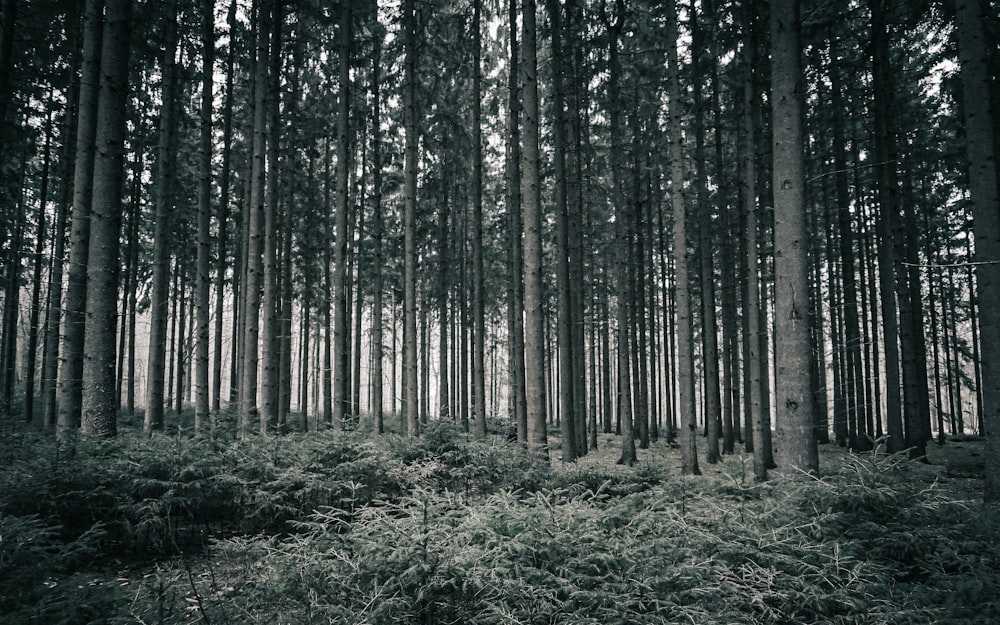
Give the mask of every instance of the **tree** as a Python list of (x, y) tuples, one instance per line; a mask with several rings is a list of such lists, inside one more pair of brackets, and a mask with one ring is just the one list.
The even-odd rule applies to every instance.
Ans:
[(697, 454), (697, 421), (693, 354), (694, 340), (693, 336), (689, 270), (690, 260), (684, 188), (680, 67), (678, 55), (679, 35), (676, 2), (669, 2), (667, 20), (667, 47), (671, 174), (671, 200), (674, 220), (673, 233), (674, 273), (676, 289), (677, 383), (677, 393), (679, 404), (682, 470), (685, 474), (700, 475)]
[(259, 346), (263, 257), (263, 214), (265, 199), (266, 175), (266, 119), (269, 85), (268, 80), (270, 11), (267, 0), (255, 0), (256, 54), (254, 73), (252, 140), (252, 153), (250, 165), (250, 191), (244, 226), (246, 233), (246, 278), (244, 282), (244, 297), (241, 380), (239, 385), (240, 403), (238, 422), (238, 436), (246, 439), (252, 425), (259, 417), (257, 401), (258, 386)]
[(95, 160), (87, 275), (86, 335), (84, 345), (82, 412), (82, 431), (85, 435), (108, 438), (116, 435), (119, 400), (115, 378), (115, 356), (118, 289), (118, 277), (120, 269), (119, 247), (125, 155), (126, 112), (132, 5), (131, 0), (108, 0), (102, 42), (100, 87), (95, 141), (97, 148)]
[(144, 431), (162, 430), (164, 423), (165, 397), (165, 375), (167, 352), (167, 328), (169, 312), (170, 255), (176, 155), (176, 128), (174, 103), (176, 86), (177, 10), (176, 0), (172, 0), (164, 7), (163, 22), (163, 51), (161, 77), (161, 106), (155, 208), (151, 300), (151, 320), (149, 344), (146, 411), (144, 418)]
[(523, 0), (520, 75), (521, 107), (523, 122), (521, 129), (521, 193), (524, 241), (523, 248), (525, 376), (527, 439), (529, 450), (536, 455), (548, 460), (546, 423), (544, 304), (543, 300), (542, 251), (542, 214), (539, 166), (539, 133), (540, 129), (537, 68), (536, 0)]
[(196, 360), (195, 364), (196, 390), (195, 421), (194, 427), (196, 435), (201, 433), (209, 417), (209, 358), (210, 258), (211, 192), (213, 87), (215, 35), (214, 26), (214, 0), (203, 0), (202, 73), (201, 115), (199, 141), (198, 231), (197, 240), (196, 331)]
[(473, 300), (472, 304), (473, 322), (473, 378), (472, 383), (474, 394), (473, 406), (474, 412), (474, 434), (481, 439), (486, 434), (485, 326), (485, 283), (483, 253), (483, 199), (482, 195), (483, 179), (482, 117), (482, 73), (481, 66), (482, 46), (481, 23), (481, 0), (473, 0), (473, 110), (472, 114), (473, 150), (473, 171), (472, 190), (473, 194), (472, 241)]
[(808, 252), (809, 237), (806, 215), (802, 117), (803, 96), (802, 87), (799, 0), (775, 0), (771, 7), (773, 158), (775, 289), (775, 354), (778, 422), (782, 448), (790, 465), (812, 473), (818, 470), (818, 452), (815, 434), (814, 391), (811, 386), (810, 371), (813, 363), (808, 314), (809, 307)]
[(416, 310), (417, 306), (416, 271), (416, 221), (418, 136), (416, 103), (416, 54), (417, 40), (415, 6), (414, 0), (403, 0), (404, 55), (404, 124), (405, 140), (404, 163), (404, 198), (403, 217), (404, 239), (404, 276), (403, 280), (404, 298), (404, 355), (403, 359), (404, 379), (404, 392), (406, 396), (406, 431), (411, 437), (419, 433), (418, 411), (419, 407), (418, 380)]
[(994, 129), (990, 112), (989, 77), (983, 31), (984, 5), (978, 0), (955, 0), (957, 34), (964, 100), (964, 116), (969, 179), (975, 230), (976, 289), (979, 300), (979, 328), (981, 340), (984, 420), (987, 437), (985, 501), (1000, 502), (1000, 300), (1000, 207), (996, 162)]
[(89, 233), (97, 120), (98, 88), (100, 78), (103, 0), (88, 0), (84, 10), (83, 59), (76, 142), (75, 166), (73, 176), (73, 205), (70, 240), (68, 279), (62, 317), (62, 344), (60, 349), (58, 375), (57, 434), (61, 440), (67, 440), (79, 426), (82, 395), (81, 384), (83, 365), (87, 257), (89, 250)]

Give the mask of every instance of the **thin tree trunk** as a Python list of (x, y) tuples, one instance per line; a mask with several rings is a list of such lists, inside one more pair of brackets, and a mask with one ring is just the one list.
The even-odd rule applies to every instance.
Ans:
[[(216, 293), (213, 354), (214, 353), (212, 380), (211, 410), (217, 414), (221, 408), (221, 400), (223, 349), (223, 326), (225, 302), (225, 277), (227, 269), (227, 261), (228, 229), (231, 177), (234, 93), (235, 59), (236, 55), (235, 46), (231, 44), (226, 57), (225, 99), (223, 107), (223, 131), (222, 164), (219, 181), (220, 191), (218, 210), (218, 243), (216, 263)], [(232, 43), (236, 28), (236, 16), (237, 0), (231, 0), (227, 20), (230, 40)], [(230, 358), (235, 361), (237, 356), (234, 346)], [(237, 318), (233, 310), (232, 323), (235, 328)], [(230, 386), (235, 387), (235, 381), (231, 375)], [(234, 265), (234, 282), (238, 282), (235, 275), (237, 271)], [(234, 302), (239, 300), (234, 295)]]
[(42, 284), (43, 254), (46, 229), (46, 207), (48, 199), (48, 188), (51, 159), (52, 115), (52, 99), (50, 91), (49, 105), (44, 132), (43, 160), (39, 193), (39, 208), (34, 239), (33, 265), (27, 348), (25, 356), (23, 413), (25, 422), (32, 422), (34, 417), (35, 384), (39, 330), (41, 288)]
[(416, 215), (418, 136), (416, 105), (416, 35), (415, 0), (403, 0), (404, 58), (404, 95), (403, 99), (405, 140), (404, 159), (404, 205), (403, 209), (404, 253), (404, 391), (406, 395), (406, 433), (410, 436), (416, 436), (419, 432), (418, 411), (419, 407), (418, 382), (417, 321), (416, 316), (417, 298)]
[(203, 13), (202, 94), (199, 145), (198, 229), (197, 254), (196, 315), (196, 352), (195, 361), (196, 395), (194, 430), (196, 437), (202, 433), (209, 418), (209, 328), (210, 306), (210, 257), (211, 191), (213, 84), (215, 44), (214, 17), (214, 0), (203, 0)]
[(667, 32), (668, 91), (669, 99), (671, 174), (671, 196), (674, 219), (673, 243), (675, 264), (676, 304), (677, 368), (682, 464), (682, 473), (692, 475), (700, 474), (697, 455), (696, 395), (693, 362), (693, 336), (690, 288), (686, 206), (683, 194), (683, 158), (682, 147), (680, 69), (677, 47), (679, 42), (678, 23), (675, 2), (669, 2)]
[[(893, 223), (895, 216), (898, 196), (894, 142), (890, 136), (889, 121), (891, 107), (889, 85), (890, 68), (889, 63), (888, 28), (886, 22), (886, 0), (869, 0), (871, 16), (871, 38), (873, 54), (873, 89), (876, 144), (875, 151), (879, 212), (878, 268), (884, 342), (884, 361), (886, 369), (886, 414), (889, 438), (886, 451), (894, 453), (904, 449), (900, 377), (899, 327), (898, 323), (894, 269)], [(866, 448), (868, 441), (859, 432), (858, 447)]]
[(527, 420), (525, 386), (524, 355), (522, 256), (522, 238), (520, 176), (521, 166), (520, 143), (520, 97), (519, 92), (520, 56), (518, 43), (517, 14), (517, 0), (509, 0), (508, 7), (509, 38), (508, 113), (508, 123), (506, 165), (508, 226), (509, 230), (507, 303), (509, 343), (509, 361), (512, 414), (519, 443), (527, 444)]
[(243, 284), (244, 306), (244, 322), (240, 391), (240, 407), (238, 421), (238, 437), (244, 439), (248, 437), (254, 424), (259, 423), (258, 402), (258, 382), (261, 300), (264, 245), (263, 220), (266, 180), (266, 124), (268, 88), (268, 34), (270, 30), (270, 12), (267, 0), (256, 0), (256, 49), (251, 159), (250, 166), (250, 194), (247, 213), (246, 278)]
[(545, 353), (542, 248), (542, 214), (540, 181), (539, 144), (540, 128), (536, 46), (536, 0), (524, 0), (522, 6), (522, 26), (520, 76), (523, 122), (521, 136), (521, 192), (524, 238), (523, 246), (525, 378), (527, 437), (530, 453), (548, 461), (546, 424)]
[(373, 212), (373, 262), (372, 345), (372, 413), (375, 432), (381, 435), (384, 431), (383, 372), (384, 349), (383, 312), (383, 239), (382, 182), (381, 98), (380, 92), (381, 70), (381, 49), (383, 33), (379, 31), (375, 35), (371, 80), (372, 114), (371, 132), (373, 169), (373, 196), (372, 200)]

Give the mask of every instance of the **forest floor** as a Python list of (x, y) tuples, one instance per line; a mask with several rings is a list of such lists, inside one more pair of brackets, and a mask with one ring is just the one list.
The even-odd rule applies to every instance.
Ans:
[(171, 625), (175, 624), (498, 623), (890, 624), (1000, 624), (1000, 510), (981, 505), (982, 442), (971, 437), (928, 446), (927, 463), (879, 453), (850, 454), (835, 446), (821, 445), (821, 474), (817, 478), (778, 469), (764, 485), (752, 482), (752, 457), (735, 453), (714, 466), (701, 461), (702, 476), (680, 476), (680, 450), (655, 441), (633, 467), (619, 466), (620, 438), (600, 434), (599, 449), (568, 465), (559, 462), (559, 435), (551, 436), (553, 464), (534, 463), (498, 436), (476, 442), (450, 425), (433, 425), (421, 438), (373, 437), (362, 425), (358, 432), (297, 434), (236, 443), (162, 435), (150, 438), (126, 431), (116, 443), (82, 443), (71, 458), (37, 433), (12, 431), (0, 443), (0, 623)]

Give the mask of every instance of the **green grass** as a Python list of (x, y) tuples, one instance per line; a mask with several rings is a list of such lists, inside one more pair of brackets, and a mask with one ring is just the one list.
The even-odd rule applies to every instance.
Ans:
[(753, 484), (746, 457), (730, 456), (700, 477), (681, 477), (677, 451), (655, 443), (633, 468), (617, 465), (617, 438), (601, 435), (601, 449), (570, 466), (538, 464), (499, 437), (476, 442), (450, 424), (433, 423), (420, 438), (371, 435), (363, 420), (356, 432), (316, 432), (255, 439), (237, 445), (225, 432), (197, 441), (182, 435), (142, 436), (127, 427), (117, 442), (81, 442), (76, 454), (66, 458), (48, 438), (31, 432), (12, 432), (0, 446), (0, 623), (114, 623), (129, 624), (234, 623), (514, 623), (875, 624), (1000, 623), (1000, 519), (997, 511), (973, 500), (977, 480), (949, 477), (947, 471), (881, 455), (846, 456), (839, 450), (824, 450), (824, 474), (817, 478), (779, 472), (766, 484)]

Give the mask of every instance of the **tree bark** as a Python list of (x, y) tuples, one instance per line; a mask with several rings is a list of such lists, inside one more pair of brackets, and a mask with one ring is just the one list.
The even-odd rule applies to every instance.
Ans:
[(989, 78), (983, 32), (983, 6), (979, 0), (956, 0), (956, 21), (965, 108), (964, 113), (966, 143), (975, 233), (976, 290), (979, 301), (979, 328), (984, 387), (983, 392), (983, 424), (987, 435), (985, 502), (1000, 502), (1000, 300), (1000, 205), (996, 161), (993, 149), (995, 132), (990, 111)]
[(210, 254), (212, 139), (213, 85), (215, 32), (214, 27), (214, 0), (203, 0), (202, 75), (202, 93), (199, 144), (199, 158), (198, 219), (196, 305), (196, 347), (195, 364), (196, 394), (194, 431), (196, 436), (202, 433), (209, 418), (209, 348), (210, 296)]
[(808, 254), (809, 238), (806, 215), (802, 114), (803, 98), (802, 87), (799, 0), (774, 0), (771, 10), (773, 168), (775, 263), (775, 354), (778, 424), (781, 447), (788, 464), (808, 472), (818, 472), (818, 452), (815, 433), (814, 390), (811, 385), (810, 371), (813, 363), (808, 314), (809, 306)]
[(689, 271), (690, 258), (687, 231), (687, 219), (685, 201), (683, 195), (683, 155), (682, 146), (680, 70), (678, 55), (678, 22), (675, 2), (669, 2), (667, 28), (668, 94), (669, 102), (671, 174), (671, 197), (674, 220), (673, 243), (674, 247), (676, 295), (677, 377), (677, 393), (679, 400), (679, 429), (682, 459), (682, 470), (683, 474), (700, 475), (697, 454), (697, 418), (695, 385), (693, 363), (693, 337)]
[(520, 76), (523, 123), (521, 137), (521, 190), (524, 242), (523, 248), (525, 375), (526, 414), (528, 447), (531, 453), (547, 461), (548, 457), (546, 425), (545, 354), (542, 246), (542, 214), (539, 163), (539, 140), (540, 128), (537, 74), (536, 25), (536, 0), (524, 0), (522, 6), (522, 26)]
[(115, 378), (115, 357), (119, 264), (119, 246), (124, 179), (126, 119), (132, 4), (131, 0), (108, 0), (102, 41), (101, 74), (95, 142), (97, 147), (95, 160), (87, 274), (86, 332), (84, 348), (82, 411), (81, 431), (84, 435), (109, 439), (116, 435), (119, 400)]
[(415, 0), (403, 0), (404, 58), (404, 127), (405, 137), (404, 160), (404, 197), (403, 218), (404, 240), (404, 351), (403, 361), (404, 377), (404, 391), (406, 395), (406, 433), (410, 436), (416, 436), (419, 432), (418, 410), (419, 406), (418, 379), (417, 320), (416, 316), (417, 300), (416, 215), (418, 136), (416, 105), (416, 29)]
[(57, 418), (57, 437), (66, 443), (80, 425), (80, 415), (82, 395), (81, 382), (83, 366), (83, 353), (86, 294), (86, 274), (95, 153), (95, 140), (102, 40), (102, 17), (104, 4), (102, 0), (88, 0), (84, 10), (83, 61), (77, 128), (75, 164), (73, 179), (73, 206), (70, 239), (68, 279), (62, 317), (62, 343), (59, 353)]

